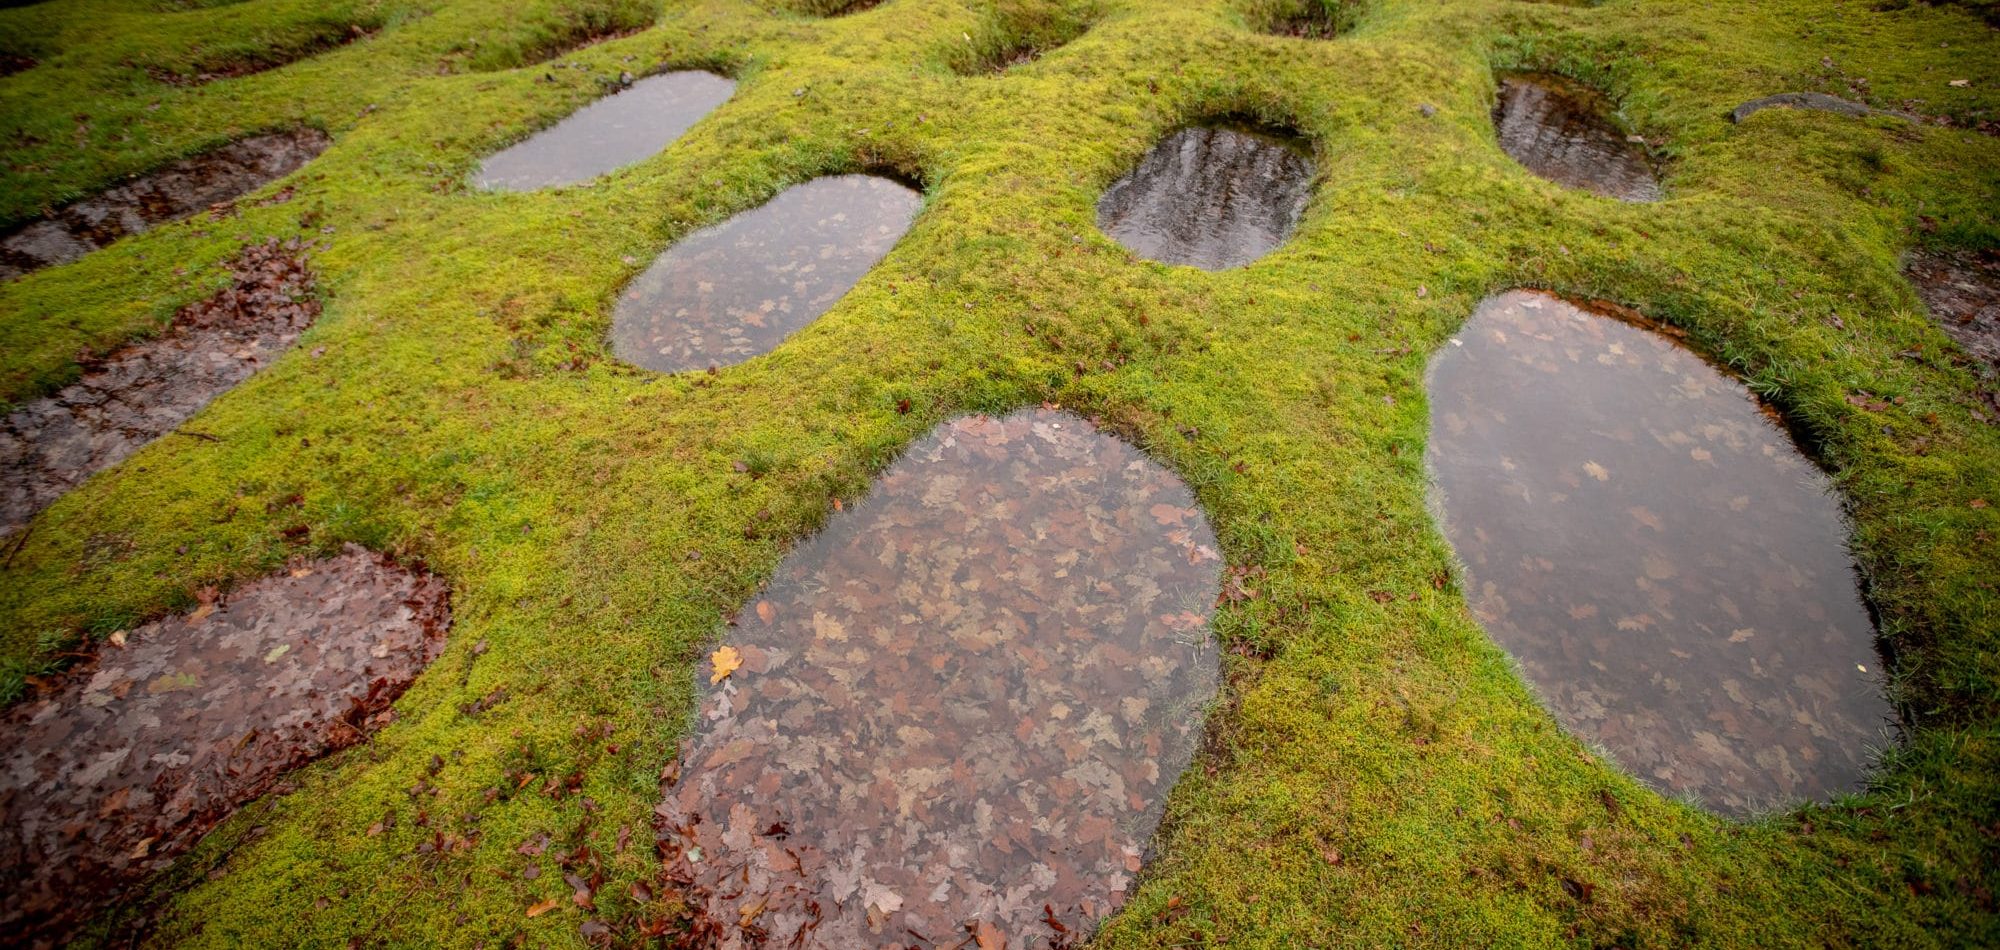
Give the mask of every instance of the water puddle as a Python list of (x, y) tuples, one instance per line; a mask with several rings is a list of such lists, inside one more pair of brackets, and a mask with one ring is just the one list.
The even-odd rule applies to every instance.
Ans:
[(1656, 202), (1665, 196), (1645, 149), (1627, 138), (1609, 119), (1610, 108), (1601, 95), (1561, 76), (1535, 74), (1502, 76), (1493, 116), (1501, 149), (1533, 173), (1562, 185), (1630, 202)]
[(1225, 124), (1184, 128), (1161, 141), (1130, 174), (1113, 185), (1097, 204), (1100, 229), (1140, 257), (1172, 264), (1186, 264), (1213, 271), (1241, 266), (1262, 257), (1282, 243), (1290, 234), (1311, 195), (1314, 170), (1308, 145), (1263, 132)]
[(1958, 251), (1915, 251), (1906, 260), (1905, 271), (1936, 323), (1969, 353), (1994, 369), (2000, 369), (2000, 249), (1980, 252)]
[(665, 73), (638, 80), (623, 90), (586, 105), (553, 126), (488, 158), (474, 175), (474, 184), (481, 188), (521, 191), (583, 182), (643, 160), (660, 152), (733, 94), (735, 82), (712, 73), (692, 70)]
[(1218, 593), (1220, 560), (1205, 519), (1179, 480), (1126, 444), (1066, 412), (1035, 409), (997, 418), (970, 416), (942, 425), (886, 471), (871, 494), (794, 551), (740, 617), (703, 674), (734, 670), (705, 696), (678, 781), (667, 784), (658, 839), (672, 880), (687, 889), (696, 916), (723, 941), (762, 929), (770, 946), (859, 947), (920, 941), (919, 946), (1038, 946), (1063, 934), (1078, 940), (1124, 900), (1178, 773), (1190, 762), (1219, 668), (1207, 621)]
[(298, 169), (327, 148), (331, 140), (316, 128), (247, 137), (191, 159), (183, 160), (28, 223), (0, 237), (0, 279), (11, 279), (46, 266), (70, 262), (129, 234), (135, 234), (234, 200)]
[(1667, 337), (1537, 292), (1513, 291), (1487, 300), (1432, 365), (1430, 465), (1437, 484), (1446, 534), (1468, 570), (1467, 599), (1490, 635), (1514, 656), (1563, 725), (1654, 786), (1736, 815), (1856, 788), (1893, 715), (1881, 692), (1873, 632), (1845, 546), (1846, 528), (1830, 483), (1743, 388)]
[(144, 625), (101, 649), (93, 667), (69, 673), (50, 693), (20, 702), (0, 716), (0, 873), (11, 883), (0, 921), (10, 935), (33, 934), (54, 942), (126, 887), (167, 865), (236, 809), (279, 786), (283, 773), (362, 739), (394, 716), (390, 704), (441, 650), (449, 620), (447, 584), (432, 576), (400, 567), (385, 558), (351, 546), (337, 558), (303, 563), (219, 597), (210, 591), (192, 613)]
[[(297, 239), (284, 243), (273, 240), (246, 248), (231, 265), (233, 284), (209, 298), (183, 308), (164, 335), (122, 348), (102, 361), (87, 365), (81, 379), (49, 397), (33, 401), (0, 420), (0, 537), (20, 528), (35, 514), (95, 472), (119, 462), (145, 444), (173, 430), (217, 396), (234, 387), (290, 347), (321, 312), (311, 273)], [(189, 432), (190, 438), (214, 438)]]
[(732, 365), (776, 348), (783, 340), (827, 311), (891, 250), (912, 223), (923, 199), (917, 191), (891, 180), (873, 175), (852, 174), (820, 178), (787, 189), (764, 205), (688, 235), (664, 253), (619, 295), (611, 338), (617, 357), (646, 369), (670, 373)]

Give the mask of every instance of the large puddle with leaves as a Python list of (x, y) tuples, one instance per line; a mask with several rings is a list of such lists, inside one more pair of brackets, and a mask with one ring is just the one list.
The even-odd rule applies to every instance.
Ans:
[(1501, 149), (1531, 172), (1562, 185), (1632, 202), (1658, 201), (1665, 195), (1644, 146), (1630, 141), (1608, 118), (1610, 107), (1598, 93), (1557, 75), (1523, 75), (1502, 76), (1493, 117)]
[(678, 782), (667, 785), (660, 839), (670, 878), (688, 889), (700, 920), (725, 936), (762, 928), (773, 946), (968, 945), (1034, 946), (1057, 937), (1079, 938), (1126, 898), (1176, 776), (1191, 760), (1219, 667), (1207, 622), (1219, 590), (1220, 558), (1204, 516), (1177, 477), (1071, 413), (1035, 409), (997, 418), (970, 416), (942, 425), (887, 470), (871, 494), (794, 551), (739, 617), (703, 673), (725, 677), (705, 695)]
[(872, 175), (852, 174), (820, 178), (787, 189), (764, 205), (682, 238), (623, 290), (617, 303), (611, 339), (617, 357), (644, 368), (669, 373), (735, 364), (776, 348), (783, 340), (827, 311), (889, 252), (914, 221), (923, 196), (898, 182)]
[(448, 587), (440, 580), (351, 546), (337, 558), (301, 563), (224, 595), (205, 589), (195, 611), (143, 625), (101, 646), (94, 666), (67, 674), (45, 694), (22, 701), (0, 716), (0, 873), (10, 884), (0, 923), (13, 938), (26, 933), (54, 940), (145, 875), (161, 869), (241, 805), (279, 787), (284, 773), (331, 751), (359, 742), (393, 716), (390, 704), (441, 651), (449, 622)]
[(1845, 545), (1846, 527), (1831, 484), (1745, 389), (1666, 336), (1538, 292), (1514, 291), (1487, 300), (1432, 365), (1430, 453), (1446, 534), (1468, 571), (1467, 598), (1489, 634), (1514, 656), (1561, 722), (1653, 786), (1737, 815), (1856, 788), (1892, 722), (1882, 691), (1873, 631)]
[(63, 208), (46, 217), (29, 222), (0, 237), (0, 279), (10, 279), (40, 268), (71, 261), (122, 238), (236, 199), (300, 168), (327, 148), (331, 140), (316, 128), (247, 137), (191, 159), (187, 159)]
[(1142, 258), (1220, 271), (1249, 263), (1272, 251), (1288, 238), (1311, 194), (1314, 171), (1309, 145), (1301, 141), (1235, 125), (1192, 126), (1169, 135), (1145, 156), (1136, 169), (1105, 192), (1098, 204), (1099, 229)]
[[(0, 421), (0, 537), (19, 529), (36, 513), (97, 471), (121, 461), (147, 443), (177, 428), (214, 398), (232, 388), (281, 355), (317, 317), (321, 309), (303, 247), (296, 239), (282, 243), (275, 239), (248, 247), (229, 265), (232, 283), (217, 294), (183, 308), (165, 333), (87, 363), (81, 378), (53, 395), (29, 402)], [(214, 439), (213, 435), (188, 431), (187, 438)]]
[(478, 187), (502, 190), (527, 190), (585, 182), (655, 155), (732, 96), (736, 84), (732, 80), (704, 71), (675, 71), (638, 80), (621, 91), (584, 106), (555, 125), (486, 159), (473, 178)]

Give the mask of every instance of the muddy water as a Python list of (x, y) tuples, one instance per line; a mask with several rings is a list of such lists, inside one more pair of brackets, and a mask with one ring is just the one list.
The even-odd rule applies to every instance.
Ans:
[(677, 71), (640, 79), (621, 91), (584, 106), (557, 124), (485, 160), (473, 179), (478, 187), (503, 190), (527, 190), (583, 182), (655, 155), (733, 95), (734, 81), (703, 71)]
[(263, 135), (243, 139), (191, 159), (184, 160), (23, 225), (0, 237), (0, 279), (10, 279), (43, 267), (73, 261), (128, 234), (134, 234), (235, 199), (298, 169), (325, 149), (331, 139), (314, 128)]
[(766, 204), (689, 235), (668, 250), (620, 294), (611, 337), (618, 358), (661, 373), (733, 365), (766, 352), (828, 310), (890, 251), (914, 220), (922, 195), (894, 181), (870, 175), (844, 175), (817, 179), (785, 190)]
[(271, 241), (247, 248), (231, 265), (233, 283), (215, 295), (181, 310), (165, 334), (121, 349), (88, 367), (80, 379), (49, 397), (33, 401), (0, 420), (0, 536), (5, 536), (95, 472), (119, 462), (150, 441), (174, 430), (217, 396), (240, 383), (289, 348), (320, 313), (320, 302), (313, 296), (314, 280), (297, 242)]
[(1205, 519), (1180, 481), (1133, 449), (1068, 413), (1041, 410), (947, 422), (886, 471), (873, 492), (788, 556), (769, 585), (734, 622), (724, 644), (740, 653), (743, 665), (705, 696), (678, 783), (667, 786), (660, 836), (671, 877), (691, 884), (695, 909), (733, 935), (745, 919), (771, 931), (771, 946), (858, 947), (907, 943), (915, 933), (930, 947), (971, 940), (967, 926), (988, 928), (1012, 947), (1039, 946), (1052, 935), (1044, 910), (1076, 937), (1124, 901), (1177, 774), (1189, 763), (1219, 670), (1207, 622), (1219, 588), (1220, 558)]
[(1981, 252), (1957, 251), (1922, 251), (1911, 254), (1904, 269), (1933, 318), (1964, 350), (1994, 369), (2000, 369), (2000, 249)]
[(354, 547), (334, 559), (306, 562), (207, 602), (188, 614), (130, 630), (124, 647), (104, 644), (93, 667), (70, 672), (55, 690), (12, 707), (0, 719), (0, 877), (11, 882), (0, 920), (12, 940), (25, 933), (52, 941), (132, 883), (165, 866), (235, 809), (278, 786), (283, 773), (331, 751), (357, 742), (392, 717), (389, 705), (441, 650), (450, 618), (445, 583)]
[(1447, 536), (1468, 570), (1467, 597), (1488, 633), (1514, 657), (1565, 727), (1659, 789), (1735, 815), (1855, 788), (1890, 725), (1869, 621), (1845, 547), (1845, 525), (1828, 479), (1807, 461), (1744, 389), (1665, 336), (1534, 292), (1515, 291), (1487, 300), (1431, 368), (1431, 464)]
[(1098, 227), (1134, 253), (1148, 259), (1215, 270), (1241, 266), (1267, 254), (1288, 238), (1310, 196), (1314, 168), (1304, 144), (1253, 131), (1224, 126), (1201, 126), (1180, 130), (1158, 143), (1133, 172), (1109, 188), (1098, 204)]
[(1493, 116), (1501, 148), (1533, 173), (1563, 185), (1630, 202), (1658, 201), (1665, 195), (1643, 146), (1630, 142), (1607, 118), (1609, 107), (1597, 93), (1561, 77), (1544, 75), (1503, 76)]

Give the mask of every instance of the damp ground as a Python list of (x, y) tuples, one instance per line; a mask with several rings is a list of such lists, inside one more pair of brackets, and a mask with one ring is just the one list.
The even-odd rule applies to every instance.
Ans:
[(1981, 251), (1953, 250), (1928, 250), (1911, 254), (1904, 269), (1933, 319), (1965, 352), (2000, 372), (2000, 248)]
[[(254, 802), (108, 908), (142, 907), (158, 946), (581, 946), (682, 941), (698, 922), (654, 847), (662, 777), (692, 736), (714, 653), (792, 551), (860, 514), (875, 480), (944, 422), (1059, 403), (1181, 478), (1212, 525), (1222, 562), (1216, 698), (1121, 906), (1097, 923), (1097, 948), (1522, 945), (1771, 946), (1981, 944), (1994, 929), (2000, 682), (2000, 418), (1971, 357), (1930, 321), (1901, 266), (1914, 250), (2000, 247), (1999, 140), (1952, 126), (1774, 108), (1732, 123), (1735, 106), (1776, 93), (1814, 89), (1876, 107), (1971, 121), (2000, 103), (2000, 38), (1956, 4), (1768, 0), (1755, 4), (1369, 0), (1346, 33), (1318, 40), (1264, 34), (1265, 0), (892, 0), (849, 16), (816, 19), (761, 2), (637, 4), (624, 0), (263, 1), (164, 11), (134, 0), (67, 0), (0, 9), (0, 49), (39, 64), (0, 80), (0, 220), (11, 226), (245, 135), (312, 126), (333, 141), (313, 162), (252, 197), (0, 284), (0, 395), (12, 409), (49, 395), (215, 291), (240, 248), (275, 237), (311, 241), (323, 309), (304, 344), (210, 404), (173, 434), (86, 480), (0, 543), (0, 697), (104, 654), (107, 638), (351, 541), (428, 563), (454, 587), (454, 633), (370, 742), (290, 773), (300, 792)], [(1488, 296), (1519, 286), (1616, 301), (1674, 327), (1788, 416), (1841, 491), (1906, 735), (1885, 750), (1859, 792), (1740, 820), (1665, 794), (1563, 725), (1474, 613), (1469, 583), (1426, 503), (1427, 366)], [(921, 218), (832, 309), (765, 355), (716, 369), (661, 374), (617, 360), (610, 335), (621, 294), (660, 254), (807, 181), (885, 168), (925, 186)], [(1140, 259), (1096, 226), (1096, 202), (1166, 137), (1216, 115), (1294, 130), (1314, 144), (1311, 202), (1283, 245), (1249, 265), (1213, 272)], [(735, 94), (662, 151), (584, 186), (489, 194), (472, 183), (480, 163), (637, 78), (689, 69), (735, 77)], [(1497, 74), (1556, 72), (1600, 92), (1672, 175), (1667, 200), (1627, 203), (1541, 181), (1499, 148), (1491, 117)], [(299, 20), (369, 9), (394, 19), (372, 36), (279, 69), (194, 85), (159, 83), (146, 70), (299, 33)], [(965, 77), (957, 66), (1079, 18), (1091, 27), (1029, 66)], [(573, 17), (613, 23), (634, 8), (651, 27), (527, 66)]]

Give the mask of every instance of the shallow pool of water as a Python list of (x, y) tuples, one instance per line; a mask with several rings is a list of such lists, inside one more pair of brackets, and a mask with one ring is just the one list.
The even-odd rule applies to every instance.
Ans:
[(1467, 599), (1490, 635), (1513, 656), (1563, 725), (1657, 788), (1734, 815), (1854, 789), (1870, 764), (1870, 747), (1885, 746), (1892, 713), (1883, 696), (1873, 631), (1845, 545), (1846, 526), (1830, 483), (1744, 388), (1668, 337), (1539, 292), (1513, 291), (1487, 300), (1432, 365), (1430, 453), (1445, 533), (1467, 569)]
[(684, 237), (620, 293), (611, 338), (618, 358), (654, 371), (677, 372), (735, 364), (769, 351), (828, 310), (892, 249), (914, 220), (923, 198), (918, 192), (887, 178), (859, 174), (825, 177), (788, 188), (766, 204)]
[(770, 584), (737, 617), (723, 643), (742, 663), (704, 697), (678, 782), (667, 786), (660, 836), (673, 875), (693, 882), (692, 905), (733, 934), (746, 919), (770, 931), (772, 946), (878, 947), (920, 938), (947, 947), (981, 924), (1016, 946), (1039, 946), (1054, 934), (1050, 918), (1080, 937), (1128, 895), (1170, 788), (1196, 748), (1205, 705), (1217, 688), (1218, 662), (1207, 623), (1219, 589), (1220, 558), (1206, 520), (1178, 479), (1134, 449), (1068, 412), (1039, 410), (947, 422), (884, 472), (874, 490), (783, 560)]
[(530, 190), (587, 181), (657, 154), (710, 112), (728, 100), (736, 87), (732, 80), (703, 71), (674, 71), (637, 80), (625, 89), (586, 105), (551, 127), (488, 158), (473, 177), (475, 186), (498, 190)]
[(1599, 94), (1559, 76), (1515, 75), (1502, 77), (1493, 116), (1501, 149), (1533, 173), (1562, 185), (1632, 202), (1658, 201), (1665, 195), (1643, 146), (1629, 141), (1608, 119), (1609, 106)]
[(1286, 240), (1310, 197), (1314, 168), (1307, 148), (1301, 143), (1257, 131), (1225, 126), (1198, 126), (1180, 130), (1160, 142), (1131, 173), (1113, 185), (1098, 202), (1099, 228), (1137, 255), (1152, 260), (1216, 270), (1242, 266), (1270, 252)]

